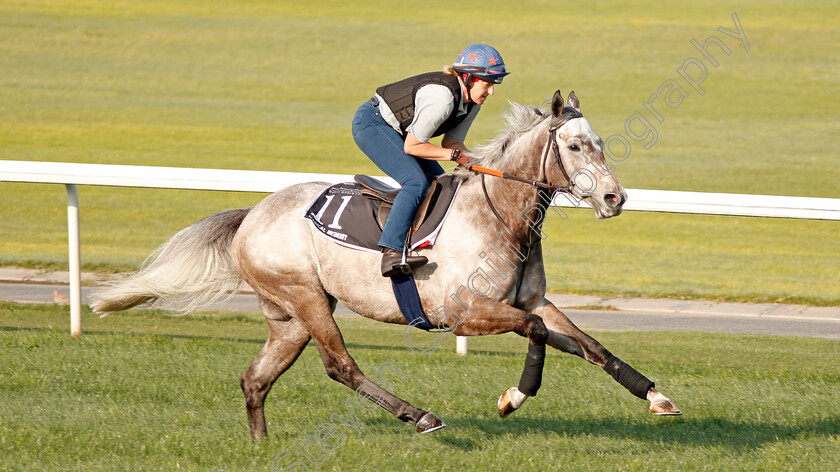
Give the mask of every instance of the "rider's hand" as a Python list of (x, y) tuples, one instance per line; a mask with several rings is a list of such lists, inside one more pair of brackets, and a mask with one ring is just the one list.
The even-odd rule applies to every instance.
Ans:
[(472, 153), (466, 150), (462, 151), (457, 151), (458, 155), (457, 157), (453, 159), (457, 164), (462, 166), (467, 167), (471, 164)]
[(459, 166), (460, 165), (466, 167), (468, 167), (471, 163), (471, 158), (470, 156), (463, 153), (454, 161), (457, 162)]

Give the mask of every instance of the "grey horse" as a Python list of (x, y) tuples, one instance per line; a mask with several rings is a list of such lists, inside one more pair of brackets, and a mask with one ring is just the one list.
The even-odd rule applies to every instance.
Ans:
[[(459, 168), (462, 185), (433, 247), (419, 250), (430, 262), (413, 273), (420, 299), (431, 323), (461, 336), (493, 335), (514, 332), (530, 341), (520, 385), (506, 389), (496, 403), (503, 418), (517, 409), (540, 387), (546, 345), (580, 357), (600, 367), (633, 394), (650, 402), (649, 410), (658, 415), (678, 415), (681, 411), (647, 379), (582, 331), (545, 297), (546, 284), (541, 241), (541, 225), (547, 209), (546, 190), (564, 189), (593, 208), (598, 219), (620, 215), (627, 194), (608, 167), (603, 153), (604, 143), (581, 114), (579, 101), (572, 91), (566, 103), (558, 90), (548, 111), (511, 103), (506, 129), (488, 143), (477, 147), (473, 170), (482, 168), (496, 177)], [(185, 228), (163, 244), (140, 272), (102, 288), (93, 296), (92, 309), (102, 315), (153, 302), (179, 300), (188, 312), (230, 292), (231, 284), (246, 282), (253, 288), (270, 329), (266, 343), (240, 379), (252, 438), (267, 437), (263, 403), (272, 385), (296, 360), (311, 338), (315, 342), (329, 377), (364, 395), (403, 421), (412, 421), (420, 434), (446, 426), (440, 418), (399, 398), (365, 376), (347, 350), (332, 313), (338, 301), (362, 316), (384, 322), (405, 325), (389, 280), (379, 275), (379, 254), (341, 247), (317, 232), (302, 216), (306, 208), (330, 184), (316, 182), (294, 185), (270, 195), (252, 208), (221, 211)]]

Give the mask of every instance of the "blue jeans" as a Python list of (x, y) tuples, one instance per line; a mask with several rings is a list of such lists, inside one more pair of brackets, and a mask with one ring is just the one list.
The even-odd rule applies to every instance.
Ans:
[(417, 158), (404, 153), (404, 138), (383, 119), (374, 100), (370, 100), (360, 106), (355, 115), (352, 126), (353, 138), (358, 146), (380, 169), (399, 183), (402, 188), (396, 198), (379, 242), (380, 246), (402, 251), (416, 211), (430, 186), (429, 178), (445, 173), (442, 168), (436, 161)]

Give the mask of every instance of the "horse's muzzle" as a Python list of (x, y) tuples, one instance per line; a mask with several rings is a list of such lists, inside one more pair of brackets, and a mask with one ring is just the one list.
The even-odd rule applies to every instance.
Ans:
[(617, 216), (621, 214), (623, 205), (627, 199), (626, 193), (622, 191), (615, 193), (607, 193), (603, 196), (604, 210), (600, 216), (606, 218)]

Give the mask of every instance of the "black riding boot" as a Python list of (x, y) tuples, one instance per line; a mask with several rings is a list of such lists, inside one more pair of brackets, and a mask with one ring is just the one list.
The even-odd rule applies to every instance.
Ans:
[(422, 266), (428, 262), (428, 258), (421, 256), (407, 256), (403, 264), (403, 252), (388, 248), (382, 248), (383, 255), (381, 265), (381, 272), (384, 277), (391, 277), (400, 274), (410, 274), (414, 270)]

